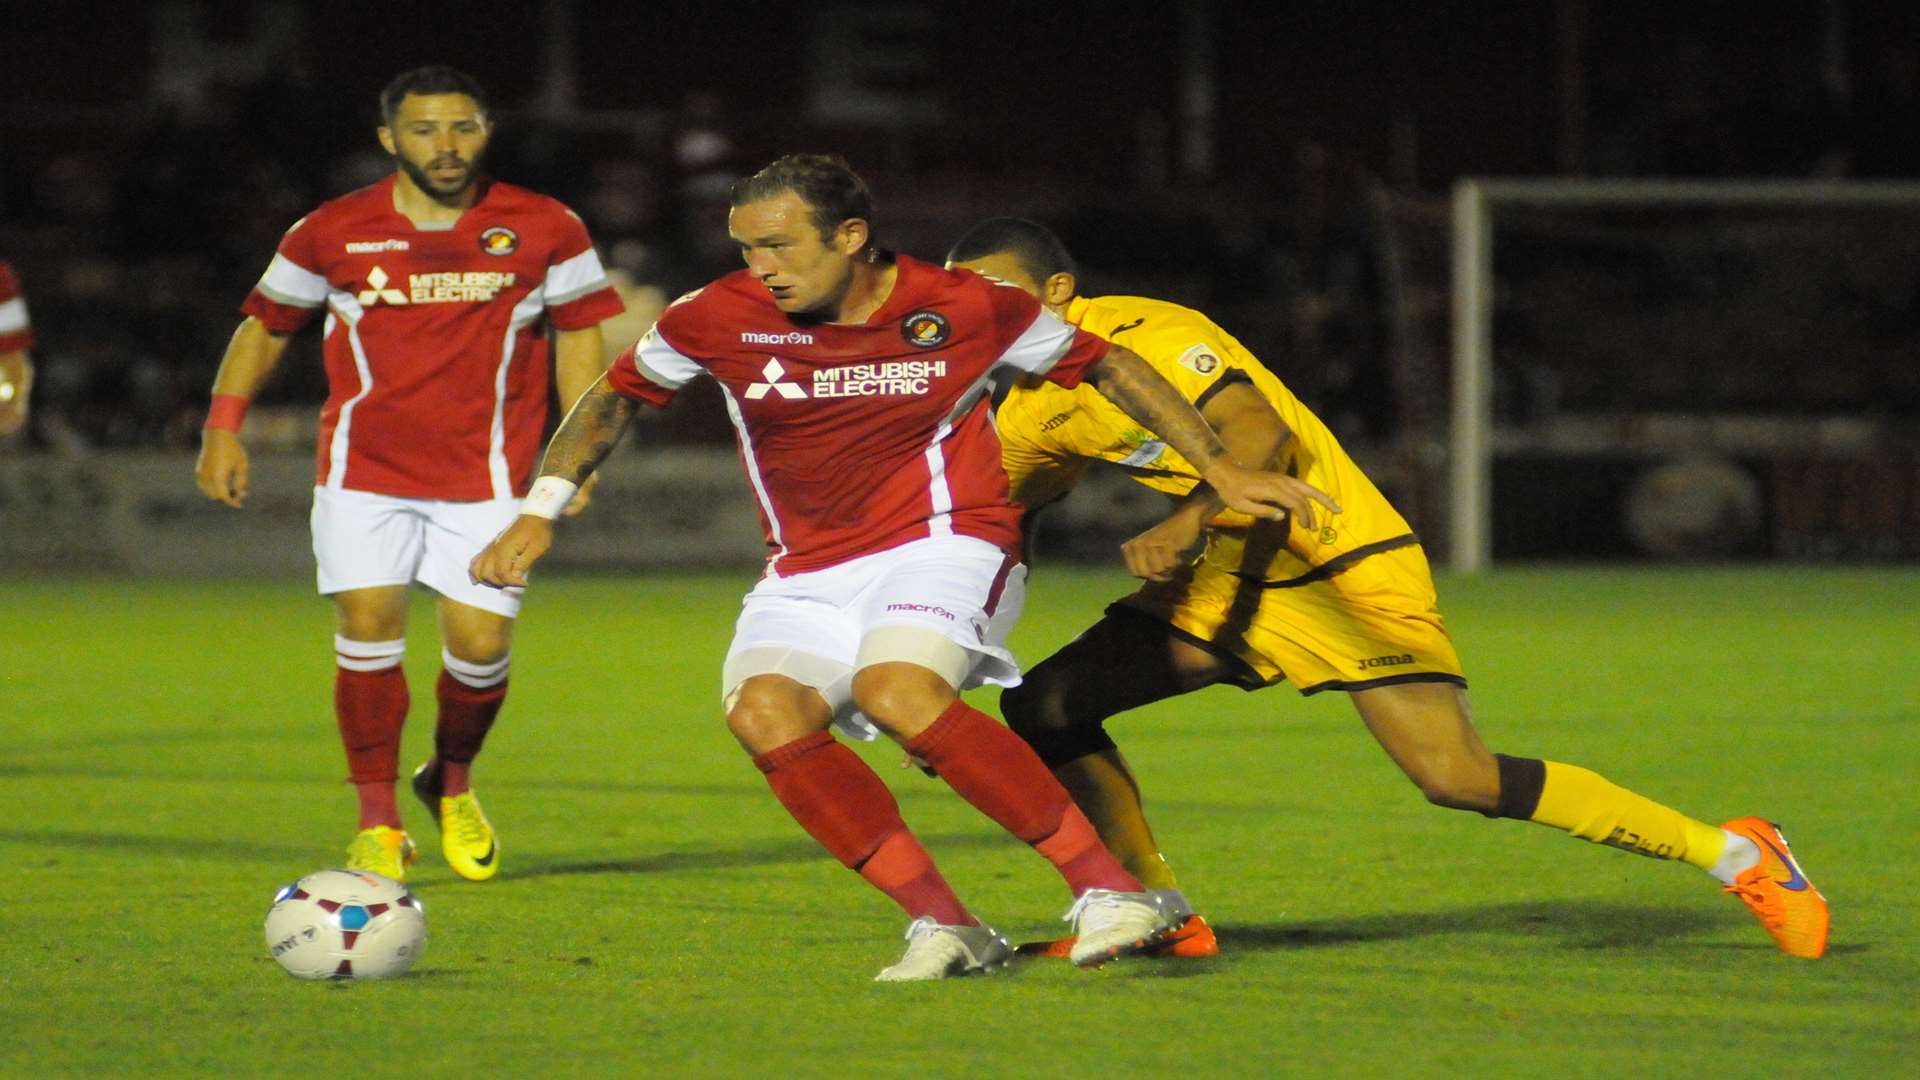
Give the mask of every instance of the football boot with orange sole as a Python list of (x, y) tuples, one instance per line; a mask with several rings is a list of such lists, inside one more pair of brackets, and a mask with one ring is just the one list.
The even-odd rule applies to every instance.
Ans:
[(1724, 823), (1721, 828), (1752, 841), (1760, 851), (1760, 863), (1739, 874), (1724, 890), (1737, 896), (1756, 916), (1781, 950), (1798, 958), (1819, 958), (1827, 949), (1831, 917), (1826, 899), (1800, 869), (1779, 826), (1760, 817), (1745, 817)]

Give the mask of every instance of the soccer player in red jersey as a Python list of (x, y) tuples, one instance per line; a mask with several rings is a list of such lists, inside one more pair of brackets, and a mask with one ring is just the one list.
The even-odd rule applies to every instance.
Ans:
[(26, 424), (33, 371), (29, 352), (32, 346), (32, 332), (25, 301), (20, 291), (18, 280), (10, 264), (0, 260), (0, 438), (18, 433)]
[(476, 581), (517, 587), (552, 542), (552, 518), (608, 452), (640, 401), (663, 405), (689, 380), (705, 374), (720, 384), (771, 550), (764, 576), (747, 597), (723, 669), (722, 696), (729, 726), (788, 812), (837, 859), (895, 900), (910, 915), (907, 952), (880, 980), (930, 979), (996, 968), (1011, 955), (1005, 939), (970, 914), (907, 827), (886, 784), (829, 730), (885, 731), (981, 811), (1050, 859), (1074, 892), (1075, 962), (1087, 967), (1152, 945), (1183, 918), (1115, 861), (1068, 795), (1018, 736), (958, 697), (968, 686), (1017, 682), (1014, 658), (997, 645), (1022, 602), (1018, 509), (1012, 505), (991, 419), (991, 390), (1002, 379), (1041, 377), (1070, 386), (1086, 381), (1182, 450), (1229, 505), (1264, 518), (1338, 508), (1306, 483), (1235, 463), (1193, 407), (1135, 354), (1061, 322), (1023, 291), (884, 251), (873, 243), (868, 190), (839, 158), (795, 154), (734, 185), (729, 227), (747, 267), (681, 299), (581, 398), (554, 437), (520, 517), (471, 563)]
[[(571, 404), (603, 371), (600, 322), (623, 311), (580, 220), (557, 200), (480, 175), (492, 123), (475, 80), (449, 67), (427, 67), (401, 74), (382, 92), (379, 140), (398, 165), (392, 176), (323, 205), (291, 227), (251, 295), (216, 377), (197, 470), (198, 487), (210, 498), (238, 508), (248, 492), (248, 456), (238, 435), (246, 406), (276, 366), (291, 334), (325, 308), (323, 354), (330, 391), (320, 413), (312, 522), (320, 592), (333, 598), (337, 612), (335, 710), (359, 804), (359, 831), (348, 851), (348, 866), (401, 878), (414, 853), (395, 802), (400, 735), (410, 701), (402, 669), (409, 584), (417, 580), (437, 593), (443, 646), (434, 755), (414, 773), (413, 787), (440, 826), (443, 852), (456, 873), (476, 881), (498, 870), (498, 840), (469, 787), (469, 769), (507, 694), (511, 630), (521, 597), (471, 583), (465, 565), (514, 515), (527, 486), (546, 419), (549, 382)], [(551, 363), (544, 330), (554, 327)]]

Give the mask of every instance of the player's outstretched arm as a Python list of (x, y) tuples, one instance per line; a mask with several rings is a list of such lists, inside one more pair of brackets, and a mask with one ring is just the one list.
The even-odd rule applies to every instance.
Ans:
[(1296, 479), (1275, 472), (1250, 469), (1237, 462), (1201, 414), (1141, 357), (1123, 346), (1115, 345), (1089, 370), (1087, 378), (1099, 392), (1189, 460), (1230, 508), (1266, 520), (1290, 515), (1304, 527), (1314, 526), (1314, 502), (1334, 514), (1341, 508), (1326, 494)]
[(526, 586), (531, 568), (553, 544), (553, 521), (611, 451), (635, 412), (635, 403), (617, 392), (604, 374), (574, 405), (548, 445), (539, 476), (514, 522), (470, 561), (469, 572), (473, 582), (497, 588)]
[(242, 505), (248, 492), (249, 458), (239, 435), (245, 409), (278, 364), (286, 348), (289, 335), (273, 332), (251, 315), (241, 321), (227, 347), (212, 388), (212, 406), (202, 433), (202, 443), (196, 464), (196, 484), (207, 498), (238, 508)]
[[(1168, 518), (1122, 544), (1122, 553), (1130, 574), (1149, 580), (1167, 580), (1198, 553), (1205, 529), (1226, 503), (1210, 485), (1202, 482), (1180, 501)], [(1228, 384), (1210, 395), (1199, 412), (1218, 435), (1228, 454), (1236, 461), (1251, 462), (1272, 470), (1292, 433), (1264, 396), (1247, 381)]]

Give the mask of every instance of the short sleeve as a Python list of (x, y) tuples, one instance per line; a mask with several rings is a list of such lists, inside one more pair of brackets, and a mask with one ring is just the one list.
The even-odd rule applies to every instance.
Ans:
[(257, 319), (270, 330), (277, 333), (290, 333), (305, 325), (325, 302), (330, 289), (317, 256), (317, 246), (310, 217), (296, 222), (283, 237), (269, 265), (240, 308), (244, 313)]
[(1237, 353), (1219, 331), (1206, 322), (1197, 319), (1183, 321), (1160, 332), (1149, 342), (1136, 343), (1144, 359), (1189, 401), (1200, 407), (1216, 392), (1235, 382), (1249, 381), (1249, 376), (1234, 365), (1233, 360)]
[(1103, 356), (1109, 347), (1107, 342), (1056, 317), (1025, 291), (1013, 286), (995, 282), (990, 285), (987, 297), (1006, 342), (996, 363), (1027, 374), (1042, 375), (1050, 381), (1069, 388), (1078, 385), (1086, 369)]
[(615, 389), (624, 396), (663, 407), (684, 384), (705, 372), (705, 367), (675, 347), (668, 335), (673, 332), (672, 323), (687, 321), (691, 317), (688, 303), (697, 293), (677, 300), (642, 337), (618, 356), (608, 371), (608, 377)]
[(557, 212), (559, 236), (544, 282), (544, 300), (550, 322), (560, 330), (584, 329), (624, 313), (624, 304), (610, 283), (584, 224), (576, 215), (562, 207)]
[[(648, 340), (644, 337), (621, 352), (608, 369), (606, 376), (613, 388), (624, 397), (645, 402), (656, 407), (663, 407), (673, 400), (677, 389), (663, 386), (651, 378), (642, 370), (638, 355)], [(650, 329), (648, 337), (654, 333)]]

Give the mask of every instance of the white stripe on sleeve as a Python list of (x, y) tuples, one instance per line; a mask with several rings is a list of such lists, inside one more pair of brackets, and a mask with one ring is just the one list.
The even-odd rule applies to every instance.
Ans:
[(601, 263), (591, 246), (578, 254), (549, 267), (544, 282), (548, 307), (556, 307), (607, 286), (608, 282)]
[(636, 367), (648, 380), (668, 390), (676, 390), (703, 373), (705, 369), (669, 344), (656, 326), (648, 330), (635, 346)]
[(258, 290), (272, 300), (285, 305), (304, 308), (316, 307), (326, 300), (330, 291), (329, 282), (321, 275), (313, 272), (276, 253), (257, 285)]
[(1075, 338), (1076, 328), (1042, 308), (1029, 326), (1001, 355), (996, 366), (1009, 366), (1021, 371), (1033, 374), (1046, 374), (1070, 348)]
[(13, 333), (25, 330), (29, 327), (28, 313), (24, 298), (17, 296), (0, 304), (0, 333)]

